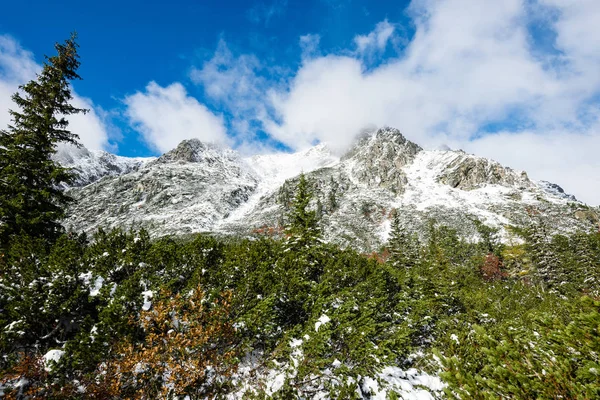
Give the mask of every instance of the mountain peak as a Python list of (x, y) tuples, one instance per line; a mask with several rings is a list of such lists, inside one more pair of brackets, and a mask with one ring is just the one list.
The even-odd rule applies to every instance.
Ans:
[[(598, 223), (596, 213), (587, 211), (555, 184), (531, 182), (525, 173), (506, 168), (494, 161), (455, 150), (425, 150), (405, 138), (398, 129), (384, 127), (363, 132), (352, 148), (341, 160), (330, 152), (324, 143), (296, 153), (277, 153), (241, 158), (236, 151), (194, 139), (184, 141), (155, 161), (143, 164), (130, 172), (99, 180), (85, 187), (72, 189), (71, 193), (77, 200), (69, 212), (68, 223), (79, 229), (91, 231), (101, 224), (110, 227), (144, 227), (154, 235), (177, 234), (202, 231), (248, 235), (269, 226), (275, 233), (285, 221), (285, 214), (297, 175), (303, 171), (314, 186), (314, 206), (319, 212), (326, 240), (354, 246), (369, 251), (379, 248), (388, 238), (390, 210), (397, 209), (402, 216), (403, 223), (416, 233), (424, 234), (429, 220), (434, 219), (467, 235), (474, 233), (473, 217), (500, 229), (503, 240), (510, 240), (510, 232), (503, 227), (528, 221), (532, 209), (539, 209), (559, 232)], [(107, 168), (118, 162), (104, 157), (88, 157), (94, 152), (74, 151), (73, 157), (82, 160), (107, 160)], [(88, 175), (96, 175), (93, 162)], [(67, 163), (71, 158), (62, 156), (62, 161)]]
[(414, 160), (416, 154), (423, 150), (420, 146), (406, 139), (397, 128), (384, 127), (374, 131), (367, 132), (359, 138), (353, 148), (343, 156), (341, 160), (352, 164), (351, 168), (355, 177), (370, 186), (386, 187), (397, 193), (402, 192), (406, 179), (403, 168)]
[[(399, 144), (403, 144), (409, 141), (404, 137), (404, 136), (399, 129), (389, 126), (385, 126), (377, 129), (366, 129), (362, 131), (357, 137), (353, 146), (353, 149), (357, 147), (362, 147), (369, 143), (378, 142), (391, 142)], [(353, 150), (351, 148), (350, 152)]]
[(401, 142), (403, 143), (407, 141), (407, 140), (403, 135), (399, 129), (389, 126), (385, 126), (375, 131), (374, 136), (380, 139), (389, 139), (393, 140), (397, 142)]
[(562, 187), (557, 184), (553, 183), (543, 180), (538, 182), (538, 184), (543, 190), (549, 193), (558, 197), (573, 201), (578, 201), (574, 195), (566, 193)]
[(381, 150), (385, 148), (388, 153), (408, 152), (409, 154), (413, 155), (422, 150), (420, 146), (406, 139), (398, 129), (392, 127), (387, 126), (374, 130), (366, 130), (358, 137), (353, 146), (341, 159), (344, 160), (352, 158), (361, 153), (375, 149)]
[(171, 150), (159, 157), (160, 158), (156, 161), (160, 163), (173, 162), (201, 162), (205, 157), (205, 153), (209, 150), (217, 150), (217, 146), (212, 144), (202, 142), (202, 141), (196, 138), (191, 138), (193, 139), (184, 140), (178, 144), (178, 145), (175, 149)]

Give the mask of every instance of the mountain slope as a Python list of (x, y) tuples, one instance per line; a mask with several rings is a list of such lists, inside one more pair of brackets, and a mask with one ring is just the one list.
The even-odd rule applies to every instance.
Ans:
[(70, 216), (67, 221), (67, 226), (88, 231), (92, 231), (101, 226), (130, 228), (145, 226), (152, 234), (179, 234), (212, 229), (215, 224), (246, 201), (255, 190), (258, 179), (233, 150), (224, 150), (204, 144), (197, 140), (189, 140), (183, 142), (175, 149), (133, 171), (116, 177), (106, 178), (80, 189), (71, 189), (71, 193), (76, 200), (75, 204), (69, 211)]
[(53, 159), (65, 167), (71, 168), (75, 174), (76, 178), (71, 186), (78, 187), (85, 186), (98, 180), (106, 176), (116, 176), (135, 171), (154, 158), (134, 158), (118, 156), (104, 151), (94, 150), (89, 150), (84, 147), (77, 148), (71, 145), (63, 145), (58, 148)]
[(535, 215), (542, 215), (556, 232), (589, 227), (598, 222), (598, 212), (578, 202), (555, 184), (531, 181), (524, 172), (518, 172), (487, 159), (452, 150), (425, 150), (408, 140), (396, 129), (385, 128), (364, 134), (344, 156), (337, 158), (322, 144), (300, 153), (265, 155), (243, 159), (234, 151), (203, 144), (196, 140), (184, 142), (174, 150), (142, 166), (138, 170), (98, 181), (82, 189), (71, 189), (78, 202), (71, 210), (67, 223), (78, 229), (90, 231), (99, 226), (146, 227), (154, 235), (173, 234), (206, 231), (243, 235), (261, 233), (277, 234), (285, 223), (286, 210), (292, 198), (298, 174), (304, 171), (314, 188), (313, 207), (318, 211), (326, 240), (357, 247), (365, 251), (375, 250), (386, 242), (389, 231), (391, 210), (398, 209), (405, 227), (424, 236), (430, 219), (448, 225), (467, 237), (475, 235), (475, 218), (500, 229), (504, 240), (510, 240), (508, 225), (525, 223)]
[[(365, 251), (377, 249), (389, 236), (391, 212), (396, 208), (400, 213), (401, 221), (407, 229), (425, 235), (429, 221), (434, 220), (456, 229), (466, 237), (476, 237), (475, 219), (499, 228), (503, 239), (510, 240), (510, 234), (506, 226), (523, 224), (531, 219), (533, 213), (540, 213), (549, 220), (555, 232), (590, 227), (597, 217), (597, 212), (589, 212), (583, 217), (585, 206), (544, 183), (538, 184), (530, 180), (526, 174), (503, 167), (496, 162), (457, 151), (425, 150), (406, 140), (397, 130), (386, 128), (362, 138), (339, 162), (309, 173), (308, 178), (313, 182), (316, 200), (313, 205), (319, 212), (326, 240), (359, 247)], [(264, 196), (253, 209), (246, 212), (243, 218), (221, 224), (221, 229), (231, 233), (244, 234), (250, 227), (256, 232), (274, 232), (285, 222), (285, 209), (291, 198), (296, 180), (292, 179), (268, 196)]]

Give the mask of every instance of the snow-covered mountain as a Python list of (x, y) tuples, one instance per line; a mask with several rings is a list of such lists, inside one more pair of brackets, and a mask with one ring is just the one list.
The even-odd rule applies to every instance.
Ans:
[[(425, 150), (404, 138), (397, 129), (383, 128), (363, 135), (343, 157), (336, 157), (322, 144), (298, 153), (265, 155), (243, 158), (234, 151), (205, 144), (197, 140), (184, 141), (175, 149), (152, 161), (138, 160), (138, 166), (128, 171), (101, 179), (84, 187), (69, 189), (77, 201), (70, 211), (66, 225), (79, 230), (91, 231), (99, 227), (145, 227), (154, 235), (174, 234), (207, 231), (229, 234), (277, 234), (285, 222), (286, 209), (293, 195), (298, 176), (303, 171), (315, 187), (313, 205), (318, 211), (326, 239), (345, 245), (354, 245), (366, 251), (376, 249), (388, 239), (391, 211), (397, 208), (407, 229), (423, 233), (430, 219), (449, 225), (467, 236), (474, 234), (474, 219), (499, 227), (505, 239), (509, 240), (508, 224), (522, 224), (535, 214), (551, 220), (551, 226), (558, 231), (590, 227), (598, 223), (598, 210), (586, 206), (567, 194), (557, 185), (546, 182), (534, 182), (523, 172), (518, 172), (487, 159), (452, 150)], [(81, 166), (84, 176), (100, 176), (94, 172), (90, 173)]]
[(57, 162), (66, 167), (70, 168), (75, 172), (76, 178), (72, 185), (76, 187), (84, 186), (100, 179), (105, 176), (116, 176), (128, 173), (136, 170), (146, 163), (155, 158), (134, 158), (118, 156), (104, 151), (96, 150), (89, 150), (84, 147), (76, 147), (72, 145), (63, 145), (58, 148), (53, 158)]
[(154, 160), (145, 163), (136, 170), (113, 177), (104, 178), (84, 187), (69, 190), (77, 200), (70, 212), (70, 216), (66, 222), (67, 226), (88, 231), (101, 227), (120, 227), (127, 228), (144, 226), (153, 234), (178, 234), (210, 230), (224, 218), (247, 201), (256, 189), (258, 179), (250, 167), (232, 150), (221, 149), (194, 139), (183, 142), (175, 149)]

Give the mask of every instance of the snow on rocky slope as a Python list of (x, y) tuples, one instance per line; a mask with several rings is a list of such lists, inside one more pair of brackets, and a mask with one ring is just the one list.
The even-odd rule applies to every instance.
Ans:
[(260, 202), (264, 198), (275, 192), (284, 184), (286, 180), (296, 177), (302, 172), (307, 173), (317, 169), (324, 168), (336, 164), (340, 159), (333, 156), (325, 144), (321, 144), (304, 151), (293, 153), (287, 153), (260, 155), (249, 157), (244, 160), (251, 169), (258, 180), (258, 184), (255, 192), (246, 203), (241, 206), (226, 218), (220, 221), (215, 229), (218, 229), (225, 224), (230, 224), (236, 221), (243, 221), (245, 216), (253, 210)]
[(598, 222), (598, 210), (586, 206), (564, 192), (558, 185), (531, 181), (524, 172), (518, 172), (487, 159), (452, 150), (425, 150), (408, 140), (395, 128), (384, 128), (364, 134), (342, 158), (332, 155), (325, 144), (294, 154), (283, 153), (242, 158), (235, 151), (204, 144), (196, 140), (184, 141), (177, 148), (153, 161), (143, 162), (135, 169), (97, 181), (83, 188), (71, 188), (71, 193), (77, 200), (66, 223), (77, 229), (90, 231), (100, 227), (146, 227), (153, 235), (176, 234), (204, 231), (234, 234), (278, 233), (285, 222), (286, 209), (292, 199), (298, 175), (303, 171), (313, 184), (315, 197), (313, 203), (320, 216), (325, 238), (343, 245), (353, 245), (365, 251), (376, 249), (386, 241), (389, 231), (391, 211), (397, 208), (406, 227), (423, 235), (428, 222), (432, 219), (450, 226), (467, 236), (474, 235), (474, 219), (499, 227), (505, 239), (510, 240), (506, 225), (525, 223), (533, 214), (543, 215), (557, 231), (591, 227)]
[[(531, 181), (525, 173), (506, 168), (493, 161), (467, 154), (461, 151), (425, 150), (407, 140), (396, 129), (384, 128), (359, 139), (354, 147), (337, 162), (306, 174), (314, 185), (315, 200), (313, 205), (319, 212), (326, 239), (345, 245), (354, 245), (366, 251), (376, 249), (386, 241), (389, 234), (391, 211), (397, 209), (406, 228), (424, 235), (428, 221), (433, 220), (451, 226), (467, 237), (475, 237), (476, 231), (473, 220), (477, 219), (499, 228), (504, 239), (511, 240), (507, 225), (526, 223), (534, 213), (541, 213), (552, 221), (552, 225), (557, 231), (589, 227), (598, 222), (597, 213), (556, 189), (548, 191), (548, 185)], [(258, 200), (253, 210), (245, 210), (243, 217), (235, 221), (224, 220), (220, 225), (221, 230), (233, 233), (243, 233), (249, 231), (272, 232), (285, 222), (285, 207), (291, 199), (297, 179), (293, 177), (276, 190)]]
[(104, 151), (96, 150), (89, 150), (84, 147), (77, 148), (77, 147), (70, 145), (59, 146), (53, 159), (65, 167), (72, 168), (76, 177), (72, 185), (76, 187), (84, 186), (94, 182), (105, 176), (116, 176), (128, 173), (136, 170), (146, 163), (153, 160), (155, 158), (134, 158), (118, 156)]
[(102, 179), (82, 188), (71, 189), (70, 192), (76, 201), (65, 224), (79, 230), (92, 231), (99, 227), (111, 227), (134, 228), (144, 226), (154, 235), (178, 234), (210, 230), (221, 220), (247, 201), (256, 189), (258, 179), (250, 167), (232, 150), (226, 150), (194, 140), (188, 140), (183, 142), (175, 149), (152, 161), (146, 163), (135, 171), (114, 177)]

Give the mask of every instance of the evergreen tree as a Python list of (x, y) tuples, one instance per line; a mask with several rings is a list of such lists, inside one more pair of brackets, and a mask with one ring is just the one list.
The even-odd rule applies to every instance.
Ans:
[(545, 221), (538, 217), (534, 219), (524, 231), (524, 236), (526, 241), (526, 245), (532, 264), (532, 275), (535, 279), (537, 283), (541, 284), (543, 289), (557, 290), (565, 278), (565, 265), (560, 264), (552, 244), (552, 238), (549, 233), (548, 228)]
[(328, 202), (329, 212), (333, 212), (337, 209), (339, 205), (337, 196), (337, 192), (339, 187), (339, 184), (334, 180), (332, 175), (330, 179), (330, 187), (331, 187), (330, 191), (328, 195)]
[(478, 243), (480, 249), (488, 254), (493, 254), (497, 256), (500, 256), (504, 248), (499, 235), (499, 229), (494, 227), (487, 226), (482, 222), (476, 219), (472, 221), (478, 233), (480, 241)]
[(290, 239), (290, 243), (297, 249), (301, 249), (311, 247), (319, 241), (321, 235), (316, 212), (308, 208), (312, 198), (312, 193), (309, 187), (309, 184), (303, 172), (299, 178), (295, 196), (292, 202), (292, 206), (288, 218), (288, 225), (286, 228), (286, 233)]
[(72, 96), (69, 81), (80, 78), (76, 71), (80, 65), (77, 52), (76, 33), (63, 44), (56, 43), (55, 48), (58, 54), (46, 58), (42, 71), (38, 74), (36, 79), (19, 87), (20, 91), (11, 96), (18, 108), (10, 111), (12, 121), (7, 130), (0, 131), (0, 247), (5, 247), (12, 236), (21, 234), (53, 240), (59, 236), (63, 229), (58, 221), (64, 216), (69, 197), (59, 188), (59, 184), (71, 182), (72, 176), (68, 169), (60, 167), (51, 157), (55, 152), (57, 143), (77, 144), (78, 135), (69, 132), (67, 116), (88, 111), (71, 105)]
[(577, 271), (579, 276), (584, 276), (583, 290), (587, 292), (592, 296), (600, 299), (600, 232), (597, 231), (586, 234), (580, 233), (574, 236), (574, 245), (571, 247), (576, 250), (575, 258), (576, 258), (578, 265)]
[(419, 254), (419, 246), (418, 239), (406, 232), (400, 221), (400, 217), (398, 211), (394, 208), (392, 215), (390, 239), (388, 244), (391, 256), (390, 260), (395, 267), (404, 267), (408, 268), (413, 266), (418, 262)]

